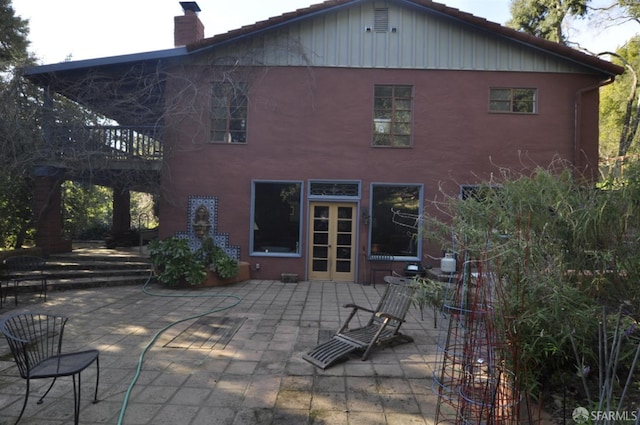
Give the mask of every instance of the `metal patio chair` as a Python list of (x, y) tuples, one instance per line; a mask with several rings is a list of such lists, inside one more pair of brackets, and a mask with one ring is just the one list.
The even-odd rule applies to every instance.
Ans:
[[(14, 290), (14, 302), (16, 306), (18, 302), (18, 291), (20, 283), (30, 281), (35, 282), (39, 282), (40, 286), (40, 293), (44, 298), (44, 302), (46, 302), (47, 294), (47, 275), (43, 272), (47, 261), (43, 258), (37, 256), (26, 255), (22, 256), (12, 256), (7, 258), (3, 261), (5, 274), (4, 279), (9, 286), (13, 282)], [(1, 294), (0, 292), (0, 297), (4, 296), (6, 298), (7, 293)]]
[[(384, 278), (388, 284), (376, 308), (372, 309), (352, 304), (347, 304), (343, 307), (352, 309), (347, 319), (337, 332), (327, 341), (319, 345), (311, 351), (303, 355), (303, 358), (321, 369), (325, 369), (354, 352), (362, 353), (361, 360), (367, 360), (372, 350), (378, 346), (412, 342), (413, 338), (402, 334), (399, 330), (412, 303), (412, 297), (416, 288), (412, 283), (412, 279), (392, 276), (388, 276)], [(351, 320), (356, 316), (359, 311), (371, 314), (365, 326), (352, 329), (349, 328)]]
[(26, 392), (22, 409), (15, 423), (19, 422), (23, 415), (29, 398), (30, 380), (53, 378), (52, 382), (37, 404), (41, 404), (59, 377), (71, 376), (73, 380), (74, 396), (74, 424), (78, 425), (81, 389), (81, 372), (95, 362), (97, 370), (96, 375), (96, 384), (93, 403), (98, 403), (97, 397), (99, 378), (99, 350), (88, 350), (76, 352), (62, 353), (62, 346), (64, 328), (68, 319), (67, 317), (36, 313), (16, 313), (7, 317), (0, 322), (0, 331), (6, 338), (22, 378), (26, 380)]
[(370, 268), (369, 272), (370, 282), (375, 288), (376, 280), (376, 274), (379, 272), (383, 272), (387, 275), (393, 275), (393, 268), (394, 256), (385, 254), (373, 254), (368, 257)]

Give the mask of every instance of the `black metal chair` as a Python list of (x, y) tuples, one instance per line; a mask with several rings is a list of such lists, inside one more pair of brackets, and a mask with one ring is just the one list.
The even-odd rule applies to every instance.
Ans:
[(15, 423), (19, 422), (23, 415), (29, 398), (30, 380), (53, 378), (52, 382), (43, 396), (38, 400), (40, 405), (55, 383), (58, 377), (71, 376), (73, 380), (74, 396), (74, 424), (78, 425), (81, 389), (81, 372), (95, 362), (97, 367), (95, 392), (93, 402), (98, 403), (97, 397), (99, 378), (99, 350), (88, 350), (76, 352), (62, 353), (62, 345), (64, 330), (68, 317), (36, 313), (17, 313), (7, 317), (0, 322), (0, 331), (6, 338), (22, 378), (26, 380), (27, 386), (23, 407)]
[(384, 272), (385, 276), (393, 274), (393, 266), (394, 256), (385, 254), (373, 254), (369, 256), (370, 272), (370, 283), (375, 287), (376, 282), (375, 277), (378, 272)]
[[(5, 259), (3, 263), (5, 275), (4, 280), (6, 280), (8, 285), (13, 283), (14, 287), (14, 301), (16, 306), (18, 302), (18, 291), (20, 283), (30, 281), (35, 282), (39, 282), (40, 286), (40, 293), (44, 298), (44, 302), (46, 302), (47, 294), (47, 276), (44, 272), (46, 261), (43, 257), (25, 255), (23, 256), (12, 256)], [(2, 305), (2, 298), (6, 298), (7, 293), (2, 293), (0, 284), (0, 308)]]

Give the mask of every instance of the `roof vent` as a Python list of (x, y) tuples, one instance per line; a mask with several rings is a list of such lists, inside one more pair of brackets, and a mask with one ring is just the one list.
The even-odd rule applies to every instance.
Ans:
[(387, 32), (389, 29), (389, 8), (374, 8), (374, 32)]

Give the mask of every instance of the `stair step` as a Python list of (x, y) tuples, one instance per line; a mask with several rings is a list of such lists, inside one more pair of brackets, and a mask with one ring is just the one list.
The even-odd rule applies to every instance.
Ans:
[(148, 276), (151, 272), (151, 267), (142, 268), (144, 267), (115, 269), (113, 268), (97, 269), (84, 269), (80, 268), (74, 269), (64, 269), (54, 270), (48, 269), (44, 272), (49, 280), (62, 279), (78, 278), (91, 277), (89, 276), (98, 277), (137, 276)]
[[(147, 273), (146, 275), (126, 276), (96, 277), (73, 278), (67, 279), (60, 279), (48, 280), (48, 291), (82, 289), (97, 287), (129, 286), (138, 285), (143, 285), (151, 279), (155, 281), (156, 278)], [(37, 286), (32, 289), (35, 291), (40, 291)]]
[[(155, 283), (155, 277), (147, 275), (148, 276), (112, 277), (95, 277), (47, 280), (47, 290), (48, 294), (57, 291), (71, 290), (104, 287), (127, 286), (133, 286), (137, 285), (141, 286), (150, 281)], [(40, 282), (32, 281), (21, 282), (18, 288), (18, 294), (33, 293), (40, 293), (41, 287)], [(10, 303), (14, 293), (13, 286), (7, 288), (5, 285), (4, 289), (6, 298), (4, 302)]]
[[(45, 270), (48, 292), (58, 291), (68, 289), (81, 289), (95, 287), (134, 285), (142, 285), (151, 280), (156, 281), (151, 272), (152, 268), (148, 256), (140, 252), (139, 248), (131, 249), (105, 249), (98, 246), (89, 245), (68, 253), (51, 255), (47, 260)], [(39, 293), (41, 288), (39, 281), (24, 281), (19, 284), (18, 293), (30, 292)], [(13, 293), (12, 286), (5, 295), (11, 297)], [(6, 290), (7, 284), (2, 285)]]

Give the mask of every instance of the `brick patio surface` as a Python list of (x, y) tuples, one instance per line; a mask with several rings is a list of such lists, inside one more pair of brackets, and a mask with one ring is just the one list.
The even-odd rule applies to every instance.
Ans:
[[(402, 329), (415, 342), (377, 350), (367, 362), (355, 357), (322, 371), (302, 359), (302, 354), (316, 346), (319, 340), (330, 331), (336, 331), (349, 312), (343, 305), (351, 302), (365, 306), (376, 306), (385, 285), (365, 286), (354, 283), (313, 282), (287, 283), (253, 280), (225, 287), (189, 291), (167, 289), (152, 284), (146, 292), (140, 286), (124, 286), (50, 292), (46, 303), (23, 296), (17, 308), (9, 301), (0, 312), (0, 318), (16, 311), (38, 311), (69, 316), (65, 337), (65, 351), (92, 348), (100, 349), (100, 368), (99, 404), (90, 403), (95, 381), (95, 367), (90, 367), (82, 376), (81, 424), (170, 425), (380, 425), (433, 425), (437, 398), (432, 391), (432, 366), (437, 335), (431, 311), (425, 311), (423, 321), (419, 310), (412, 308)], [(30, 400), (20, 424), (45, 425), (73, 423), (73, 391), (71, 378), (60, 378), (42, 405), (35, 404), (48, 381), (33, 381)], [(13, 424), (21, 408), (25, 387), (3, 337), (0, 343), (0, 425)], [(236, 303), (240, 303), (226, 310), (216, 311)]]

